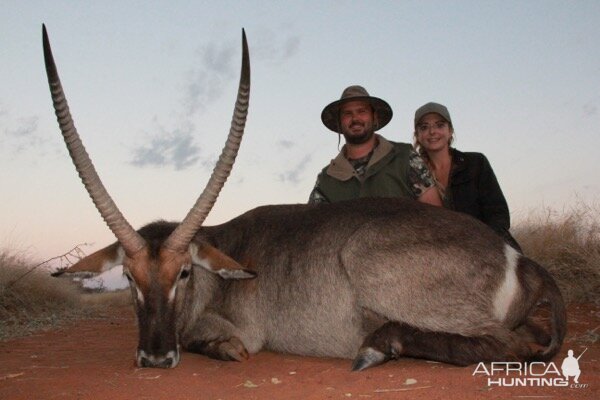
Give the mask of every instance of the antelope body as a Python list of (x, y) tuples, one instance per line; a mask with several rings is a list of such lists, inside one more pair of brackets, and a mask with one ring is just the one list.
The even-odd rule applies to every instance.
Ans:
[[(139, 341), (136, 360), (139, 366), (174, 367), (179, 362), (180, 348), (225, 360), (242, 360), (262, 349), (305, 355), (354, 358), (353, 369), (360, 370), (403, 355), (426, 358), (463, 365), (481, 361), (550, 359), (559, 349), (565, 334), (565, 310), (560, 292), (547, 271), (509, 246), (489, 228), (472, 217), (405, 199), (363, 199), (334, 204), (265, 206), (254, 209), (222, 225), (207, 227), (201, 226), (232, 166), (244, 127), (249, 91), (249, 62), (245, 37), (240, 87), (228, 143), (208, 185), (182, 223), (158, 221), (135, 231), (122, 216), (106, 192), (82, 146), (71, 120), (44, 28), (44, 45), (49, 82), (62, 133), (87, 190), (118, 241), (59, 273), (100, 272), (121, 264), (130, 283), (139, 325)], [(552, 324), (549, 334), (534, 324), (530, 316), (541, 301), (550, 302)], [(546, 347), (537, 352), (529, 342)]]

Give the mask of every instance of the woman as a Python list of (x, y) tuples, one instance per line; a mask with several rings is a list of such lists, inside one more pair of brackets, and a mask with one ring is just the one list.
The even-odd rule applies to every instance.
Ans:
[(416, 149), (425, 160), (434, 176), (444, 207), (472, 215), (488, 225), (498, 233), (511, 245), (521, 252), (521, 248), (509, 232), (510, 224), (510, 218), (508, 206), (491, 166), (484, 154), (472, 152), (461, 152), (451, 147), (453, 141), (454, 131), (450, 115), (446, 107), (437, 103), (427, 103), (415, 111), (415, 121), (414, 144)]

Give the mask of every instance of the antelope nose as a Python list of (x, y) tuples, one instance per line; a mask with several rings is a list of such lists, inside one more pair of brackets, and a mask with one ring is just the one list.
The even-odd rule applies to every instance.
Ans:
[(178, 354), (172, 350), (165, 355), (148, 355), (144, 350), (138, 350), (137, 359), (137, 363), (138, 367), (145, 368), (174, 368), (178, 364), (179, 360)]

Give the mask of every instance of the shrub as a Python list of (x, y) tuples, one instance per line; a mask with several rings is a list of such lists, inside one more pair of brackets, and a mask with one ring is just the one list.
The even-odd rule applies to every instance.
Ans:
[(551, 209), (547, 209), (540, 213), (533, 213), (525, 220), (516, 224), (514, 231), (515, 237), (521, 245), (525, 254), (547, 268), (556, 280), (562, 292), (566, 302), (591, 302), (600, 303), (600, 224), (599, 219), (600, 213), (597, 207), (580, 204), (573, 208), (560, 212)]
[(98, 315), (100, 310), (111, 304), (126, 304), (128, 293), (97, 295), (84, 294), (77, 283), (73, 282), (69, 279), (60, 279), (51, 277), (48, 271), (42, 268), (34, 270), (25, 276), (24, 272), (32, 269), (36, 264), (22, 257), (3, 250), (0, 254), (0, 340), (13, 337), (26, 335), (38, 330), (56, 326), (66, 321)]

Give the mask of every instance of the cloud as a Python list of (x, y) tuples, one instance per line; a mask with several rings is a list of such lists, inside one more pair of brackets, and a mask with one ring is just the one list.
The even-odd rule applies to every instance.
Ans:
[[(239, 68), (239, 56), (241, 52), (239, 40), (205, 44), (197, 50), (198, 61), (194, 63), (195, 67), (186, 73), (183, 105), (188, 117), (193, 115), (197, 112), (203, 110), (221, 97), (227, 84), (237, 79)], [(268, 30), (264, 30), (257, 35), (256, 45), (250, 46), (251, 59), (265, 61), (273, 63), (282, 63), (290, 59), (297, 53), (300, 45), (300, 38), (296, 36), (287, 36)]]
[(218, 44), (209, 44), (204, 46), (198, 50), (199, 59), (198, 66), (190, 71), (186, 75), (185, 92), (182, 102), (186, 117), (191, 117), (199, 111), (203, 111), (206, 107), (220, 98), (227, 83), (235, 79), (235, 68), (233, 63), (237, 49), (230, 43), (222, 43)]
[(193, 134), (193, 127), (191, 126), (185, 130), (177, 129), (171, 132), (163, 131), (159, 134), (149, 139), (147, 144), (138, 147), (133, 150), (133, 159), (130, 163), (135, 166), (142, 167), (152, 166), (153, 167), (172, 166), (177, 170), (182, 170), (195, 164), (198, 160), (200, 156), (200, 148), (195, 144)]
[[(185, 74), (184, 81), (184, 88), (181, 100), (180, 115), (173, 127), (167, 128), (162, 127), (155, 118), (156, 126), (151, 134), (147, 136), (147, 143), (133, 149), (133, 156), (132, 165), (140, 167), (152, 167), (171, 166), (178, 170), (183, 170), (196, 164), (200, 159), (200, 148), (196, 143), (195, 139), (198, 135), (192, 122), (193, 118), (205, 111), (209, 106), (220, 98), (229, 83), (235, 81), (236, 76), (234, 63), (236, 48), (232, 43), (223, 42), (205, 45), (197, 51), (198, 60), (194, 63), (195, 67)], [(201, 162), (202, 166), (212, 169), (212, 156)]]
[(39, 117), (34, 115), (30, 116), (13, 118), (8, 110), (0, 105), (0, 125), (4, 127), (2, 130), (2, 141), (9, 145), (5, 147), (8, 147), (12, 153), (20, 153), (26, 150), (36, 150), (43, 153), (46, 149), (46, 145), (48, 144), (48, 140), (43, 138), (39, 133), (38, 129), (39, 125)]
[(296, 36), (295, 37), (291, 37), (286, 40), (282, 60), (286, 60), (294, 56), (297, 52), (300, 46), (300, 38)]
[[(158, 123), (152, 134), (148, 135), (146, 143), (134, 148), (131, 164), (140, 167), (149, 167), (172, 166), (179, 171), (194, 165), (198, 162), (206, 169), (213, 169), (218, 155), (206, 155), (201, 159), (200, 148), (195, 142), (195, 138), (200, 138), (202, 132), (196, 132), (191, 121), (221, 98), (228, 86), (238, 83), (240, 45), (238, 40), (232, 41), (224, 40), (203, 45), (197, 50), (194, 65), (185, 75), (179, 116), (172, 127), (165, 129)], [(299, 37), (282, 35), (263, 31), (263, 39), (256, 42), (262, 44), (250, 48), (252, 60), (264, 60), (276, 63), (282, 63), (294, 56), (298, 50), (300, 42)], [(284, 172), (281, 176), (281, 180), (296, 183), (301, 170)], [(282, 140), (277, 145), (285, 149), (291, 149), (295, 144), (287, 140)], [(296, 169), (304, 167), (301, 165)]]
[(277, 146), (285, 150), (287, 150), (292, 149), (295, 145), (295, 143), (289, 140), (286, 140), (284, 139), (277, 142), (276, 143)]
[(28, 117), (22, 117), (17, 120), (16, 127), (12, 129), (6, 128), (7, 135), (21, 139), (26, 139), (30, 140), (34, 137), (38, 127), (39, 117), (35, 116)]
[(593, 102), (589, 102), (583, 105), (583, 112), (584, 116), (589, 117), (590, 117), (594, 116), (598, 114), (598, 105)]
[(296, 55), (300, 47), (301, 40), (298, 36), (286, 36), (280, 32), (275, 32), (268, 30), (264, 30), (260, 35), (256, 45), (251, 48), (252, 56), (259, 60), (264, 60), (276, 64), (280, 64), (287, 61)]
[(304, 172), (307, 166), (310, 162), (312, 158), (311, 154), (304, 156), (301, 161), (292, 168), (285, 171), (281, 174), (279, 174), (279, 180), (282, 182), (288, 182), (294, 184), (298, 184), (300, 181), (302, 173)]

